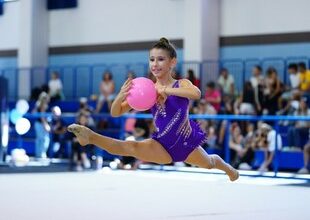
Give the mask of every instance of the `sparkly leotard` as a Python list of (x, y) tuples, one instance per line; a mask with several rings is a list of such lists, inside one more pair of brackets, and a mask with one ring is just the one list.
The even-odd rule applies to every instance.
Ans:
[[(198, 124), (188, 118), (189, 112), (189, 99), (177, 96), (170, 95), (162, 107), (158, 102), (151, 109), (154, 119), (155, 126), (157, 131), (153, 133), (152, 138), (160, 143), (164, 147), (171, 157), (174, 162), (181, 161), (185, 161), (189, 154), (196, 148), (205, 142), (207, 137)], [(173, 86), (173, 88), (179, 88), (179, 81), (176, 81)]]

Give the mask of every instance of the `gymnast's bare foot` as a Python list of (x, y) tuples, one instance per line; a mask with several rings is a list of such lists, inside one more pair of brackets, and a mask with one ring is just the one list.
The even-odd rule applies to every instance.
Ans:
[(68, 126), (68, 131), (74, 133), (74, 134), (77, 138), (79, 143), (83, 146), (84, 146), (90, 143), (90, 136), (91, 136), (93, 132), (88, 128), (87, 127), (76, 124), (70, 124), (72, 125)]
[(237, 180), (239, 178), (239, 174), (238, 170), (237, 170), (232, 167), (230, 168), (230, 172), (227, 172), (227, 174), (232, 182)]

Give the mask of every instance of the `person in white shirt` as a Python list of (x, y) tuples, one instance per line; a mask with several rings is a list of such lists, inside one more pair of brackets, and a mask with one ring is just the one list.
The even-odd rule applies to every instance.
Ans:
[(62, 91), (63, 87), (62, 83), (57, 72), (53, 72), (51, 76), (51, 78), (49, 82), (48, 83), (49, 90), (49, 94), (51, 102), (53, 101), (57, 101), (62, 99), (63, 95)]
[(234, 94), (234, 79), (232, 75), (228, 73), (228, 70), (224, 68), (221, 71), (220, 76), (218, 80), (218, 84), (219, 84), (222, 90), (223, 94), (224, 95), (233, 96)]
[[(297, 64), (293, 63), (291, 63), (290, 65), (289, 63), (288, 69), (290, 84), (289, 86), (286, 86), (286, 91), (281, 95), (280, 106), (284, 107), (283, 106), (282, 102), (286, 102), (292, 100), (293, 98), (294, 93), (295, 93), (299, 92), (300, 82), (301, 84), (300, 75), (298, 72), (298, 68)], [(286, 106), (284, 109), (285, 109), (288, 107)]]
[(290, 82), (291, 89), (296, 90), (298, 90), (300, 86), (301, 81), (300, 80), (300, 74), (298, 72), (298, 68), (297, 64), (293, 63), (288, 66), (288, 71), (290, 75), (289, 74)]
[(264, 172), (268, 171), (268, 167), (272, 162), (277, 148), (279, 150), (282, 149), (282, 139), (280, 135), (281, 134), (277, 134), (277, 141), (276, 138), (276, 131), (269, 125), (265, 123), (261, 123), (258, 129), (259, 129), (258, 133), (259, 137), (258, 146), (259, 147), (265, 151), (265, 156), (264, 160), (259, 169), (260, 172)]
[(254, 90), (255, 98), (255, 102), (257, 105), (257, 112), (260, 114), (262, 110), (263, 98), (264, 80), (265, 80), (263, 75), (262, 74), (262, 70), (261, 66), (257, 65), (252, 68), (252, 75), (250, 79), (250, 81)]
[(114, 91), (115, 93), (115, 84), (114, 82), (112, 73), (108, 72), (105, 72), (102, 77), (102, 81), (101, 81), (99, 89), (100, 91), (100, 96), (99, 96), (96, 108), (96, 112), (99, 113), (101, 110), (104, 104), (104, 102), (107, 102), (109, 111), (110, 109), (113, 101), (115, 97)]

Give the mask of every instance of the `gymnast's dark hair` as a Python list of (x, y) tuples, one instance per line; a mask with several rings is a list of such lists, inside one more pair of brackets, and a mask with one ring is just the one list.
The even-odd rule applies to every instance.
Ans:
[(177, 54), (175, 49), (173, 45), (170, 43), (168, 39), (164, 38), (160, 38), (160, 39), (152, 48), (152, 49), (154, 48), (166, 50), (168, 53), (170, 58), (177, 58)]

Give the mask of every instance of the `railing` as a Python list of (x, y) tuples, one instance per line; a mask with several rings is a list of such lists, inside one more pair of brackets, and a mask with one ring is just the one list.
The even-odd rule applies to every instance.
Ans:
[[(190, 115), (191, 120), (192, 119), (215, 120), (219, 121), (223, 120), (227, 121), (226, 126), (225, 138), (224, 147), (224, 158), (227, 163), (231, 162), (230, 161), (230, 150), (229, 146), (230, 132), (230, 125), (232, 121), (249, 121), (258, 122), (256, 121), (272, 122), (274, 123), (273, 127), (276, 132), (276, 138), (279, 132), (279, 121), (296, 121), (301, 120), (310, 121), (310, 116), (259, 116), (233, 115), (204, 115), (198, 114), (194, 115)], [(120, 139), (125, 139), (125, 122), (127, 118), (153, 119), (152, 114), (125, 114), (119, 118), (120, 126)], [(273, 161), (274, 177), (278, 177), (279, 163), (279, 150), (278, 148), (277, 137), (275, 141), (276, 145), (275, 155)], [(28, 114), (24, 116), (30, 119), (34, 119), (40, 117), (49, 117), (52, 115), (49, 113), (42, 114), (38, 113)], [(61, 116), (64, 118), (75, 120), (75, 114), (68, 113)], [(93, 116), (98, 119), (101, 118), (105, 118), (112, 117), (108, 114), (97, 114)], [(297, 177), (300, 179), (303, 177)]]
[[(91, 65), (69, 66), (60, 66), (40, 67), (16, 69), (17, 68), (0, 69), (0, 74), (9, 79), (9, 100), (17, 100), (20, 93), (20, 77), (24, 74), (29, 76), (28, 78), (23, 77), (22, 79), (29, 79), (30, 89), (47, 84), (52, 72), (55, 71), (59, 72), (62, 81), (64, 86), (63, 92), (67, 100), (75, 100), (80, 97), (89, 97), (90, 95), (99, 93), (99, 86), (103, 72), (110, 71), (113, 75), (116, 86), (116, 91), (120, 88), (125, 79), (127, 72), (132, 70), (138, 76), (146, 76), (148, 72), (148, 63), (138, 63), (134, 64), (119, 64), (107, 65), (103, 64)], [(217, 80), (220, 68), (225, 67), (234, 76), (235, 82), (236, 92), (240, 93), (242, 90), (244, 81), (249, 79), (251, 75), (251, 70), (254, 65), (260, 65), (263, 69), (264, 73), (268, 67), (272, 66), (276, 69), (281, 80), (287, 84), (289, 79), (288, 80), (287, 66), (293, 62), (304, 62), (309, 66), (310, 59), (307, 57), (274, 58), (266, 58), (261, 60), (257, 59), (245, 59), (247, 60), (235, 59), (215, 61), (210, 60), (201, 62), (182, 62), (177, 65), (176, 70), (184, 77), (188, 69), (193, 69), (196, 74), (200, 79), (202, 92), (205, 92), (205, 86), (208, 81), (215, 81)]]

